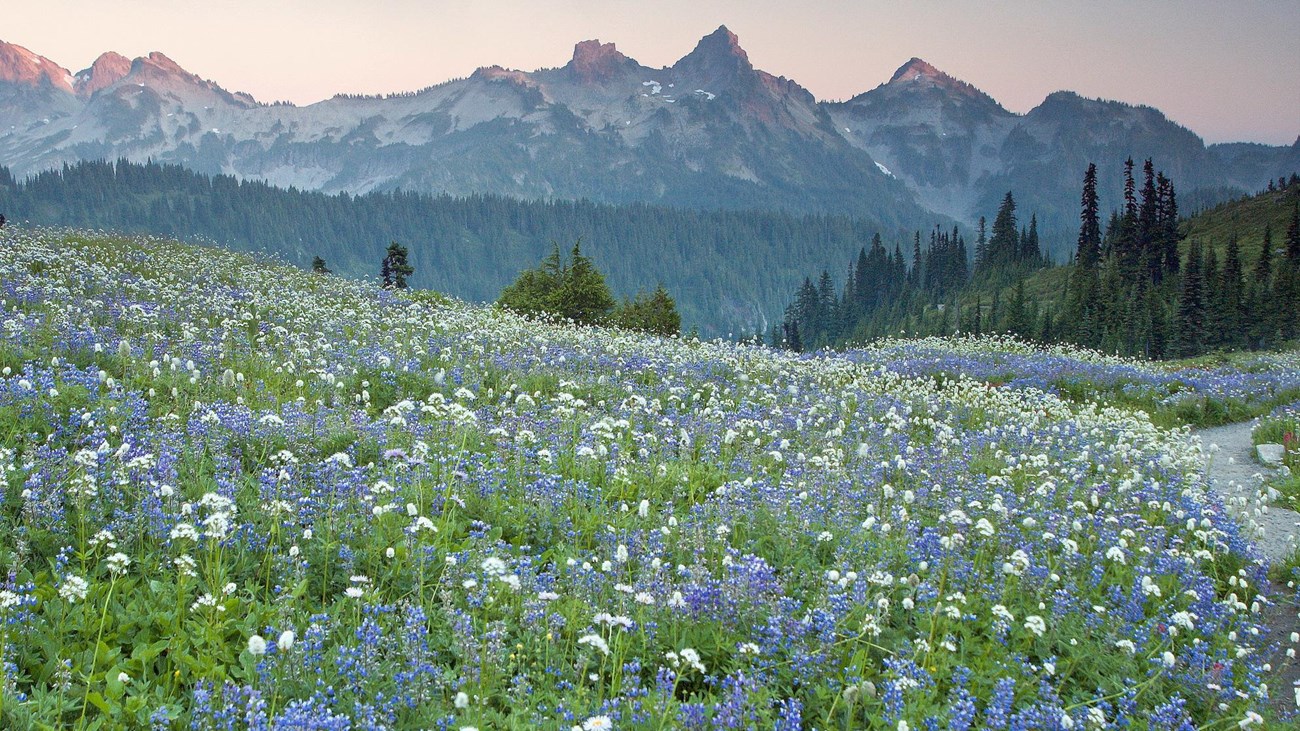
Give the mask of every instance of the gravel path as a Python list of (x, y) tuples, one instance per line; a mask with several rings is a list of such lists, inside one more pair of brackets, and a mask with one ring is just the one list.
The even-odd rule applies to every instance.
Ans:
[(1207, 474), (1212, 489), (1223, 497), (1226, 505), (1238, 518), (1250, 538), (1254, 540), (1262, 553), (1272, 562), (1282, 561), (1295, 551), (1300, 533), (1300, 513), (1288, 509), (1270, 506), (1272, 498), (1262, 484), (1270, 470), (1255, 461), (1251, 437), (1252, 423), (1243, 422), (1194, 432), (1201, 440), (1207, 459)]
[[(1300, 531), (1300, 512), (1268, 505), (1273, 499), (1262, 482), (1270, 470), (1256, 462), (1251, 438), (1252, 424), (1245, 422), (1193, 432), (1201, 440), (1206, 458), (1206, 472), (1212, 490), (1219, 494), (1270, 563), (1278, 563), (1295, 552)], [(1274, 600), (1264, 611), (1264, 621), (1279, 646), (1269, 661), (1273, 670), (1268, 679), (1272, 708), (1284, 719), (1300, 707), (1300, 662), (1286, 656), (1286, 648), (1296, 648), (1297, 644), (1290, 641), (1291, 633), (1300, 632), (1300, 616), (1293, 600), (1296, 590), (1282, 582), (1274, 582), (1268, 593)]]

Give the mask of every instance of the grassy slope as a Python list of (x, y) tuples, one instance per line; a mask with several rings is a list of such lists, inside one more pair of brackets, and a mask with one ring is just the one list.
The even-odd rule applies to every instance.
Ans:
[(1271, 226), (1275, 257), (1279, 255), (1294, 207), (1300, 199), (1300, 185), (1293, 185), (1284, 190), (1268, 191), (1218, 206), (1185, 219), (1181, 225), (1181, 230), (1184, 235), (1184, 252), (1191, 241), (1196, 240), (1216, 251), (1221, 260), (1231, 235), (1236, 234), (1245, 264), (1250, 269), (1258, 258), (1266, 227)]

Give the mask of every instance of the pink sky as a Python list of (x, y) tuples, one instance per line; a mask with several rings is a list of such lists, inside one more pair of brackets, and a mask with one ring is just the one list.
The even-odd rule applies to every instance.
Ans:
[(117, 0), (110, 2), (43, 0), (12, 4), (1, 13), (0, 39), (22, 45), (74, 71), (87, 67), (101, 51), (113, 50), (133, 58), (158, 49), (196, 74), (267, 102), (284, 99), (305, 105), (339, 93), (381, 93), (412, 90), (467, 75), (480, 66), (494, 64), (527, 70), (564, 65), (578, 40), (600, 38), (649, 67), (668, 65), (690, 51), (699, 38), (723, 24), (736, 33), (756, 67), (797, 80), (820, 99), (844, 99), (877, 86), (912, 55), (984, 90), (1013, 112), (1025, 112), (1054, 90), (1150, 105), (1212, 142), (1245, 141), (1292, 144), (1300, 131), (1300, 2), (1289, 0), (1146, 2), (1138, 0), (939, 2), (932, 0), (857, 1), (673, 0), (662, 2), (618, 0), (454, 0), (285, 0)]

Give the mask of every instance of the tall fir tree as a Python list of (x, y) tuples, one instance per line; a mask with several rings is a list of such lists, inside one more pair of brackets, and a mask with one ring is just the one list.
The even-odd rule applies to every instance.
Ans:
[(1235, 350), (1244, 347), (1246, 343), (1245, 323), (1243, 317), (1244, 283), (1243, 270), (1237, 236), (1235, 232), (1230, 235), (1218, 284), (1218, 299), (1220, 311), (1217, 317), (1217, 324), (1221, 334), (1221, 345)]
[(386, 255), (381, 262), (381, 277), (384, 287), (388, 289), (404, 289), (408, 287), (407, 278), (414, 273), (414, 269), (409, 262), (409, 252), (405, 247), (395, 242), (391, 242), (386, 251)]
[(1286, 257), (1293, 262), (1300, 262), (1300, 199), (1294, 204), (1292, 215), (1288, 227), (1285, 242)]
[(1068, 314), (1063, 325), (1070, 337), (1077, 343), (1091, 347), (1098, 346), (1098, 302), (1100, 284), (1098, 272), (1101, 258), (1101, 236), (1097, 187), (1097, 168), (1091, 162), (1085, 172), (1081, 197), (1080, 226), (1074, 258), (1074, 264), (1069, 281), (1069, 289), (1066, 310)]
[(1205, 308), (1205, 318), (1206, 328), (1204, 338), (1205, 349), (1212, 349), (1219, 346), (1223, 341), (1223, 318), (1226, 309), (1222, 297), (1223, 292), (1220, 286), (1220, 273), (1218, 256), (1214, 247), (1209, 247), (1205, 254), (1202, 276)]
[(1186, 263), (1182, 268), (1182, 276), (1176, 316), (1177, 351), (1178, 357), (1192, 357), (1202, 354), (1205, 348), (1206, 309), (1202, 263), (1202, 249), (1199, 241), (1193, 240), (1190, 247)]
[(616, 303), (603, 277), (589, 257), (582, 253), (580, 247), (581, 241), (577, 240), (571, 252), (569, 263), (563, 274), (560, 301), (560, 314), (580, 324), (591, 325), (603, 323), (614, 308)]
[(1012, 194), (1009, 190), (1005, 195), (993, 223), (990, 237), (986, 245), (985, 267), (991, 272), (1010, 266), (1017, 261), (1020, 238), (1017, 225), (1016, 204)]
[(1175, 186), (1171, 180), (1160, 173), (1157, 177), (1157, 190), (1158, 216), (1157, 235), (1159, 239), (1159, 247), (1162, 251), (1163, 261), (1161, 268), (1161, 279), (1177, 275), (1179, 268), (1179, 244), (1182, 237), (1179, 231), (1179, 217)]
[(1006, 307), (1005, 323), (1005, 329), (1013, 335), (1028, 339), (1033, 336), (1032, 319), (1028, 310), (1023, 278), (1019, 278), (1014, 288), (1011, 298)]
[(1255, 349), (1261, 349), (1272, 345), (1278, 327), (1273, 286), (1273, 247), (1271, 225), (1266, 225), (1260, 252), (1245, 290), (1246, 302), (1244, 308), (1246, 319), (1246, 328), (1249, 340), (1248, 347)]

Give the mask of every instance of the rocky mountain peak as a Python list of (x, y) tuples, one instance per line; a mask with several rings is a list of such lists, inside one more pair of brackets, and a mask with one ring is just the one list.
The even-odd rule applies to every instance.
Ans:
[(586, 40), (576, 44), (572, 58), (566, 67), (581, 80), (589, 83), (609, 80), (622, 70), (633, 64), (632, 60), (617, 50), (614, 43), (602, 43), (598, 40)]
[(921, 58), (913, 57), (896, 71), (888, 82), (892, 84), (898, 83), (924, 81), (932, 81), (951, 78)]
[(0, 41), (0, 81), (23, 86), (37, 87), (44, 83), (69, 93), (73, 93), (73, 80), (70, 72), (52, 61), (21, 46)]
[(700, 40), (695, 49), (676, 63), (671, 69), (703, 82), (719, 83), (754, 70), (745, 51), (739, 44), (737, 36), (724, 25)]
[(181, 76), (187, 78), (197, 78), (163, 53), (154, 50), (146, 57), (136, 59), (135, 66), (140, 67), (145, 67), (162, 72), (167, 75)]
[(74, 85), (77, 95), (83, 98), (88, 98), (98, 91), (111, 85), (122, 79), (130, 72), (132, 63), (127, 57), (114, 52), (110, 51), (102, 54), (95, 60), (91, 67), (81, 71), (75, 77)]
[(906, 94), (918, 91), (939, 90), (947, 95), (976, 101), (1001, 108), (996, 101), (973, 85), (955, 78), (937, 68), (919, 57), (913, 57), (897, 69), (888, 82), (878, 87), (877, 92), (884, 91), (888, 97), (892, 98), (897, 94)]

